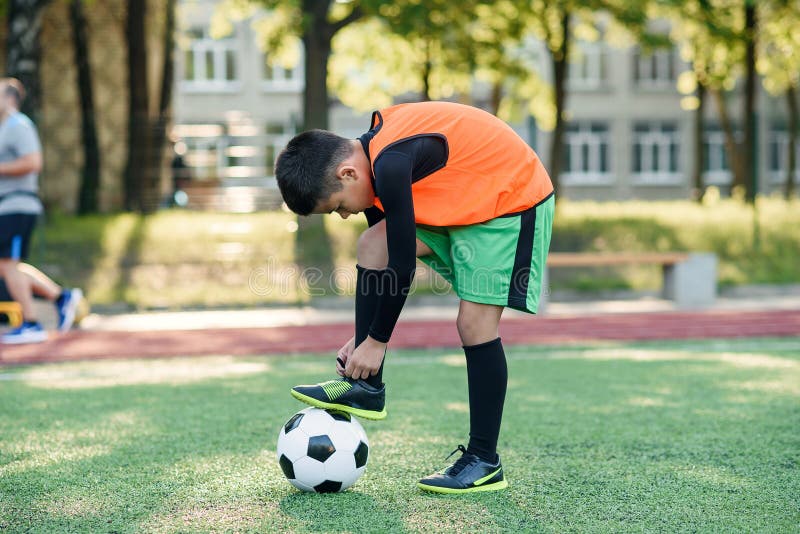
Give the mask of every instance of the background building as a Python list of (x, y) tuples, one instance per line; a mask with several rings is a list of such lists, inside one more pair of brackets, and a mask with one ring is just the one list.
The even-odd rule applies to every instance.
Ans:
[[(602, 42), (578, 42), (580, 53), (570, 66), (567, 112), (569, 122), (565, 138), (562, 194), (570, 198), (606, 200), (636, 198), (651, 199), (689, 198), (692, 188), (693, 141), (692, 136), (694, 112), (681, 109), (682, 96), (676, 89), (677, 75), (687, 68), (674, 49), (643, 55), (638, 48), (616, 49)], [(302, 60), (295, 69), (269, 68), (248, 20), (235, 23), (231, 36), (216, 40), (208, 36), (214, 0), (183, 2), (180, 21), (184, 34), (178, 60), (175, 105), (176, 132), (188, 145), (188, 160), (198, 180), (209, 180), (226, 187), (256, 186), (267, 191), (274, 186), (271, 169), (277, 154), (301, 123), (303, 79)], [(759, 88), (757, 152), (760, 192), (771, 192), (785, 181), (787, 135), (782, 101), (777, 101)], [(709, 100), (705, 110), (706, 125), (704, 182), (728, 190), (732, 179), (724, 148), (724, 137), (718, 123), (716, 107)], [(370, 118), (333, 103), (331, 110), (331, 130), (354, 138), (366, 129)], [(511, 125), (545, 157), (549, 153), (550, 133), (527, 124)], [(735, 125), (741, 126), (738, 97), (731, 98)], [(481, 102), (480, 89), (472, 101)]]

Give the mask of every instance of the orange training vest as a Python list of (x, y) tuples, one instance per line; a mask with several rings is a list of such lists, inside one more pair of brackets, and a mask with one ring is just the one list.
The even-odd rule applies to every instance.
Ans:
[[(434, 226), (451, 226), (475, 224), (504, 215), (523, 211), (536, 205), (554, 191), (548, 174), (535, 152), (506, 123), (487, 112), (470, 106), (447, 102), (423, 102), (392, 106), (373, 113), (372, 124), (373, 137), (369, 142), (369, 157), (373, 165), (383, 151), (395, 144), (420, 135), (433, 135), (444, 138), (449, 156), (444, 167), (412, 184), (412, 194), (416, 223)], [(374, 205), (383, 210), (381, 202), (377, 197)]]

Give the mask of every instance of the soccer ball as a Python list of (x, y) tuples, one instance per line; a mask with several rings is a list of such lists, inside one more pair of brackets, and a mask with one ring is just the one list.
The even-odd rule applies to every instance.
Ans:
[(301, 490), (309, 492), (336, 492), (346, 490), (365, 472), (369, 450), (369, 444), (365, 431), (355, 417), (343, 412), (310, 407), (293, 415), (280, 430), (277, 445), (277, 458), (283, 472), (291, 484)]

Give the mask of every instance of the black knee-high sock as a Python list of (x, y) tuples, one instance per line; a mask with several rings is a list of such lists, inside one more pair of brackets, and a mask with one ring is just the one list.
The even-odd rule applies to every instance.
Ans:
[(468, 378), (470, 421), (470, 438), (467, 451), (491, 463), (497, 461), (496, 448), (499, 435), (508, 378), (506, 359), (500, 337), (492, 341), (476, 345), (463, 347), (466, 357)]
[[(366, 269), (357, 264), (357, 274), (355, 304), (355, 346), (360, 345), (368, 336), (369, 330), (376, 312), (381, 292), (383, 274), (383, 270)], [(366, 382), (375, 387), (380, 387), (382, 383), (383, 361), (377, 374), (367, 377)]]

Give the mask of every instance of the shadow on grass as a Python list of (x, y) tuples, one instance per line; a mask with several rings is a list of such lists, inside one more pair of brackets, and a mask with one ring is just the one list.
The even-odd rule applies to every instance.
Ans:
[[(512, 480), (508, 489), (494, 492), (479, 492), (460, 495), (447, 495), (421, 492), (421, 500), (441, 506), (454, 507), (459, 505), (466, 506), (479, 507), (487, 512), (487, 516), (479, 528), (488, 531), (515, 532), (539, 532), (547, 530), (540, 521), (532, 517), (530, 513), (516, 503)], [(461, 531), (458, 525), (453, 525), (453, 531)], [(474, 530), (468, 526), (464, 530)]]
[(115, 214), (111, 215), (90, 215), (82, 217), (53, 216), (40, 225), (34, 235), (30, 262), (40, 268), (61, 285), (82, 287), (90, 296), (95, 290), (101, 293), (101, 300), (123, 301), (125, 292), (130, 283), (132, 269), (139, 261), (145, 236), (147, 218), (134, 214)]
[[(295, 260), (305, 277), (305, 281), (313, 291), (333, 292), (337, 286), (331, 276), (334, 271), (334, 254), (330, 235), (325, 227), (324, 218), (320, 215), (298, 216), (298, 229), (295, 237), (294, 250)], [(318, 272), (321, 276), (314, 274)]]
[(134, 225), (130, 232), (125, 236), (125, 244), (119, 264), (120, 269), (120, 273), (114, 286), (113, 293), (115, 300), (123, 302), (129, 302), (132, 300), (126, 296), (126, 292), (127, 288), (135, 287), (133, 276), (134, 267), (140, 263), (145, 234), (148, 224), (149, 219), (143, 215), (137, 215)]
[(334, 532), (341, 531), (343, 525), (361, 525), (362, 529), (355, 528), (354, 531), (391, 532), (401, 532), (405, 530), (403, 516), (396, 510), (390, 510), (385, 506), (381, 506), (373, 497), (351, 490), (340, 493), (323, 494), (309, 493), (295, 493), (281, 499), (280, 508), (283, 513), (301, 523), (308, 530), (314, 532)]
[(94, 267), (104, 255), (103, 240), (106, 235), (108, 226), (112, 224), (114, 217), (105, 215), (93, 215), (82, 217), (69, 217), (61, 215), (55, 215), (41, 221), (33, 235), (30, 262), (44, 271), (58, 283), (86, 287), (93, 274)]

